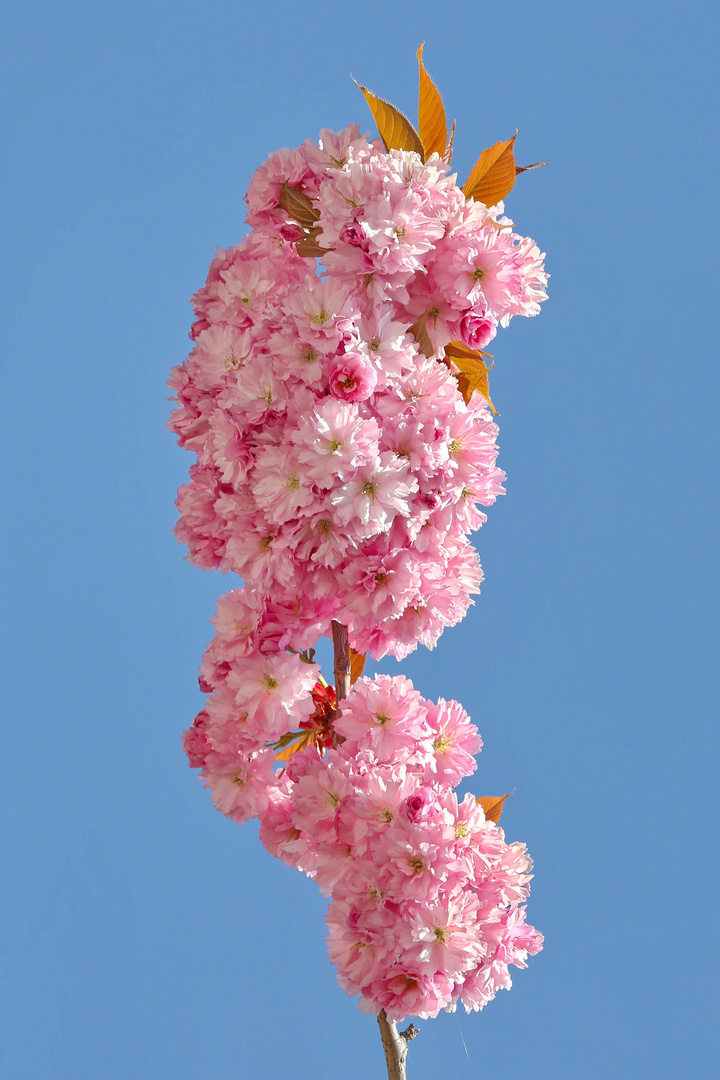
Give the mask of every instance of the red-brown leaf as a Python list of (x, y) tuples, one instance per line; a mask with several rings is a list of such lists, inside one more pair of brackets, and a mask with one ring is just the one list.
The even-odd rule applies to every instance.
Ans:
[(282, 190), (279, 205), (294, 220), (304, 228), (309, 229), (313, 227), (320, 215), (319, 211), (314, 205), (310, 197), (299, 187), (289, 185), (284, 181), (281, 186)]

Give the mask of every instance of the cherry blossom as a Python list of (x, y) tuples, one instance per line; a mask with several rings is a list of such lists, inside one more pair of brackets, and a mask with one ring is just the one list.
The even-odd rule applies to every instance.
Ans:
[(244, 582), (220, 598), (198, 684), (206, 699), (182, 743), (218, 810), (237, 822), (259, 818), (261, 841), (273, 855), (311, 877), (328, 899), (328, 948), (342, 987), (368, 1012), (433, 1017), (442, 1009), (479, 1009), (510, 984), (509, 966), (523, 967), (543, 940), (524, 920), (532, 866), (523, 844), (510, 843), (472, 795), (458, 799), (455, 786), (475, 772), (482, 740), (463, 707), (456, 701), (427, 701), (404, 676), (361, 677), (340, 703), (314, 661), (313, 646), (336, 622), (347, 628), (350, 646), (360, 654), (405, 656), (419, 645), (432, 648), (445, 628), (460, 622), (480, 588), (483, 572), (470, 538), (503, 488), (504, 473), (496, 465), (498, 427), (482, 394), (462, 395), (449, 344), (482, 350), (515, 315), (535, 316), (547, 294), (543, 257), (533, 240), (515, 234), (503, 211), (466, 198), (446, 162), (370, 142), (353, 126), (274, 154), (256, 171), (247, 194), (249, 235), (212, 259), (205, 283), (193, 297), (192, 352), (169, 378), (176, 403), (168, 426), (196, 459), (178, 493), (176, 534), (196, 566), (238, 575)]

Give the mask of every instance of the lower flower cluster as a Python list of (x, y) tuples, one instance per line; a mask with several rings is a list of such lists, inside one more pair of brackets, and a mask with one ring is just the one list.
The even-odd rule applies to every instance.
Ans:
[(396, 1021), (410, 1015), (428, 1018), (461, 1002), (468, 1011), (481, 1008), (501, 989), (510, 987), (509, 965), (524, 967), (528, 955), (540, 950), (543, 937), (525, 922), (524, 902), (529, 894), (531, 862), (523, 844), (506, 843), (501, 827), (487, 819), (479, 801), (469, 794), (460, 802), (454, 788), (474, 771), (482, 741), (464, 709), (456, 701), (427, 701), (404, 676), (360, 678), (339, 709), (310, 654), (287, 652), (278, 615), (251, 591), (239, 590), (222, 599), (216, 621), (217, 634), (204, 659), (200, 686), (209, 694), (204, 708), (183, 738), (191, 766), (199, 767), (217, 808), (237, 822), (260, 819), (260, 838), (270, 853), (312, 877), (330, 901), (328, 948), (342, 987), (351, 995), (360, 994), (361, 1008)]

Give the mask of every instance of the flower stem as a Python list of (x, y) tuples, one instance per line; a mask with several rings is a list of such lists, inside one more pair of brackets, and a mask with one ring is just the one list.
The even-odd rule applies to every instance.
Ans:
[[(386, 1013), (383, 1009), (377, 1017), (379, 1024), (388, 1073), (388, 1080), (406, 1080), (406, 1061), (408, 1050), (408, 1043), (418, 1032), (412, 1023), (405, 1031), (399, 1033), (395, 1024), (388, 1021)], [(351, 672), (347, 626), (333, 619), (332, 626), (336, 704), (348, 697), (351, 686)]]

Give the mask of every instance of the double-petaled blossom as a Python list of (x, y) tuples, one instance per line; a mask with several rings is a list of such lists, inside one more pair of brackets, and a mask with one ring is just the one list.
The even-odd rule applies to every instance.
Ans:
[(470, 794), (459, 803), (453, 788), (475, 770), (481, 739), (463, 708), (455, 701), (428, 702), (404, 677), (361, 678), (339, 709), (313, 658), (312, 646), (337, 621), (348, 627), (350, 644), (359, 653), (402, 658), (421, 643), (431, 649), (444, 629), (463, 618), (482, 581), (482, 569), (469, 539), (504, 486), (497, 459), (497, 427), (481, 394), (464, 399), (445, 349), (452, 340), (481, 350), (514, 315), (537, 315), (547, 280), (538, 246), (514, 232), (502, 209), (466, 199), (445, 162), (368, 142), (354, 125), (293, 150), (279, 150), (256, 172), (247, 195), (249, 236), (212, 260), (205, 285), (193, 297), (192, 353), (169, 380), (177, 402), (169, 426), (197, 459), (178, 495), (178, 535), (196, 566), (239, 574), (245, 583), (220, 599), (199, 679), (206, 702), (182, 741), (218, 809), (237, 822), (259, 818), (261, 842), (277, 857), (312, 877), (330, 901), (328, 947), (342, 986), (371, 1013), (384, 1009), (391, 1020), (455, 1008), (478, 1009), (509, 983), (508, 965), (522, 966), (543, 940), (523, 919), (532, 866), (523, 845), (509, 843)]

